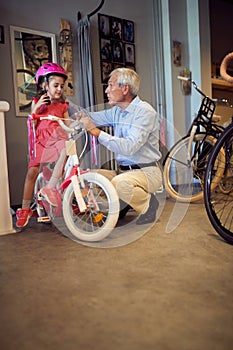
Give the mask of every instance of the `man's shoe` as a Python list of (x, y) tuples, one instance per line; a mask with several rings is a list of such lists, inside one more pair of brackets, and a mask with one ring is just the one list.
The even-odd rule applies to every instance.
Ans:
[(141, 214), (136, 222), (137, 225), (140, 225), (152, 223), (154, 222), (156, 218), (156, 214), (159, 204), (158, 200), (157, 199), (154, 194), (151, 194), (151, 196), (148, 209), (144, 214)]
[(41, 194), (45, 199), (45, 200), (53, 206), (57, 207), (58, 205), (58, 194), (59, 196), (57, 189), (54, 187), (50, 187), (46, 186), (42, 188), (40, 192), (41, 192)]
[(126, 203), (124, 201), (120, 200), (120, 210), (118, 219), (123, 219), (126, 215), (129, 210), (133, 208), (132, 207)]
[(21, 228), (27, 225), (29, 220), (33, 213), (31, 209), (29, 208), (18, 208), (16, 212), (17, 221), (16, 222), (16, 226), (19, 228)]

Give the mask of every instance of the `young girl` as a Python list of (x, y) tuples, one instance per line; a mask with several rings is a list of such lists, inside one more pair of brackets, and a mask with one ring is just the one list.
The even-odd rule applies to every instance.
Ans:
[[(16, 226), (21, 228), (27, 225), (29, 219), (32, 215), (32, 211), (30, 207), (33, 196), (34, 188), (35, 184), (41, 165), (52, 162), (56, 162), (53, 172), (48, 184), (40, 191), (47, 201), (54, 206), (57, 206), (57, 191), (55, 187), (61, 177), (64, 163), (66, 157), (65, 142), (68, 138), (66, 133), (56, 121), (35, 119), (31, 120), (35, 129), (35, 140), (33, 145), (31, 137), (30, 142), (33, 147), (30, 152), (30, 160), (24, 186), (22, 208), (18, 209), (16, 213), (17, 219)], [(36, 115), (44, 116), (53, 115), (61, 118), (68, 119), (68, 102), (65, 102), (62, 94), (67, 76), (66, 72), (59, 64), (47, 62), (38, 69), (36, 77), (39, 98), (34, 98), (32, 102), (31, 117)]]

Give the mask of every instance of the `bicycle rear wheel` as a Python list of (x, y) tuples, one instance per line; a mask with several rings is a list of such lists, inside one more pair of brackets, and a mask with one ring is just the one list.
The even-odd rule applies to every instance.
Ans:
[(88, 172), (80, 175), (80, 181), (85, 183), (83, 188), (80, 183), (82, 195), (87, 207), (85, 212), (80, 212), (75, 196), (72, 183), (67, 188), (64, 194), (63, 201), (63, 213), (65, 224), (73, 236), (83, 241), (93, 242), (102, 240), (110, 234), (117, 222), (119, 214), (119, 201), (117, 193), (111, 182), (102, 175), (94, 172)]
[(176, 143), (172, 148), (165, 159), (164, 168), (164, 181), (167, 192), (172, 198), (181, 202), (194, 202), (203, 199), (204, 193), (203, 195), (204, 176), (209, 155), (216, 141), (215, 137), (208, 136), (204, 133), (199, 133), (194, 136), (191, 148), (191, 162), (188, 162), (187, 158), (188, 148), (190, 137), (185, 137)]
[[(231, 244), (233, 244), (233, 124), (231, 124), (223, 133), (216, 144), (209, 158), (204, 181), (204, 198), (206, 210), (211, 223), (219, 235), (226, 241)], [(216, 162), (222, 169), (222, 175), (220, 179), (218, 179), (218, 185), (213, 189), (213, 184), (216, 180), (215, 172)], [(224, 154), (224, 163), (218, 160), (223, 158), (219, 154)]]

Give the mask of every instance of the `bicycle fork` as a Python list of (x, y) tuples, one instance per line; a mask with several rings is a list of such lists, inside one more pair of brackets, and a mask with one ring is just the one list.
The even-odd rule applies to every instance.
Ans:
[(85, 210), (87, 209), (86, 204), (83, 198), (79, 183), (77, 174), (71, 176), (71, 180), (73, 187), (76, 200), (78, 204), (79, 209), (81, 213), (86, 211)]
[(78, 204), (79, 210), (82, 213), (86, 211), (87, 209), (87, 205), (84, 199), (84, 197), (88, 197), (88, 203), (90, 203), (94, 206), (96, 211), (99, 211), (99, 207), (96, 201), (92, 192), (88, 190), (88, 193), (85, 195), (83, 195), (82, 190), (83, 190), (85, 194), (85, 183), (83, 179), (80, 175), (79, 163), (79, 159), (76, 152), (76, 148), (75, 141), (74, 140), (70, 140), (66, 141), (66, 153), (69, 157), (70, 160), (67, 162), (66, 167), (66, 172), (68, 176), (62, 184), (61, 187), (64, 190), (71, 182), (72, 184), (76, 200)]
[(194, 139), (195, 133), (196, 135), (197, 125), (193, 125), (192, 130), (191, 128), (190, 136), (188, 144), (187, 155), (187, 161), (189, 168), (191, 165), (191, 152), (192, 144)]

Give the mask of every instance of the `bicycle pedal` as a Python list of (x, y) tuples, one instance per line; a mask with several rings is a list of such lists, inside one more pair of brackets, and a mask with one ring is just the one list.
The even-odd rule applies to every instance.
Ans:
[(93, 221), (96, 223), (100, 222), (103, 218), (103, 213), (97, 213), (99, 214), (95, 214), (93, 218)]
[(46, 216), (42, 217), (38, 217), (37, 220), (38, 223), (50, 223), (51, 222), (51, 218), (49, 216)]
[(164, 187), (165, 186), (161, 185), (156, 192), (157, 193), (163, 193), (164, 189)]

